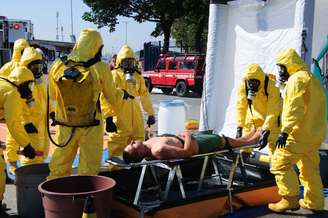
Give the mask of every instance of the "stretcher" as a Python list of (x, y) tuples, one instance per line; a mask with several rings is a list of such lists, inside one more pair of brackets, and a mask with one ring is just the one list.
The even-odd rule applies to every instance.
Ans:
[[(186, 199), (187, 197), (183, 183), (183, 176), (181, 170), (180, 165), (186, 161), (198, 159), (202, 159), (203, 161), (201, 172), (199, 176), (197, 191), (202, 191), (206, 169), (208, 166), (209, 162), (212, 163), (215, 172), (211, 177), (218, 177), (221, 184), (223, 179), (217, 165), (215, 158), (219, 156), (223, 156), (229, 154), (233, 154), (233, 159), (228, 178), (226, 181), (226, 187), (228, 194), (230, 209), (231, 214), (233, 212), (232, 195), (234, 180), (234, 176), (238, 165), (245, 181), (243, 182), (247, 183), (247, 176), (244, 167), (244, 162), (239, 149), (251, 148), (255, 148), (259, 146), (257, 145), (250, 145), (237, 147), (230, 149), (224, 149), (219, 151), (203, 154), (195, 155), (190, 158), (186, 159), (157, 160), (147, 160), (145, 159), (137, 163), (125, 163), (121, 157), (111, 157), (105, 162), (125, 169), (138, 168), (142, 168), (139, 179), (133, 202), (134, 205), (140, 207), (142, 214), (147, 212), (158, 206), (167, 199), (170, 190), (174, 179), (177, 178), (178, 183), (182, 199)], [(162, 193), (157, 201), (153, 201), (152, 204), (143, 204), (140, 200), (140, 196), (143, 190), (143, 187), (146, 170), (150, 169), (151, 174), (158, 189), (161, 189), (160, 183), (155, 171), (155, 166), (169, 171), (166, 181), (165, 190), (158, 190)]]

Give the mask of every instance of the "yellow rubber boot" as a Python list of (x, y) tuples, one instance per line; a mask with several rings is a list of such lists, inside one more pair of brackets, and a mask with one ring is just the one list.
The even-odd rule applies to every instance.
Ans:
[(324, 210), (318, 210), (309, 208), (304, 201), (304, 199), (300, 199), (299, 201), (299, 205), (304, 209), (310, 210), (314, 213), (319, 214), (321, 214), (325, 212)]
[(270, 203), (268, 206), (269, 209), (275, 212), (280, 213), (284, 212), (288, 210), (298, 210), (300, 206), (299, 205), (298, 196), (283, 196), (281, 200), (279, 202), (275, 203)]

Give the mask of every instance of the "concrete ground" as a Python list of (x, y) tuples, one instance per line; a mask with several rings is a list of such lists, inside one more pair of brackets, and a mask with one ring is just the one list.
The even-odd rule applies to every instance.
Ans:
[[(152, 97), (154, 106), (156, 113), (158, 112), (159, 104), (160, 100), (167, 99), (175, 99), (179, 98), (185, 101), (187, 110), (187, 119), (194, 119), (199, 120), (200, 105), (201, 99), (192, 94), (192, 93), (187, 97), (182, 98), (174, 96), (173, 94), (169, 95), (163, 95), (160, 90), (154, 89), (152, 93)], [(326, 210), (324, 214), (318, 215), (314, 214), (310, 211), (302, 209), (295, 211), (282, 214), (277, 214), (264, 212), (256, 216), (252, 215), (247, 217), (252, 217), (267, 218), (271, 217), (276, 218), (288, 218), (293, 217), (297, 218), (302, 217), (309, 217), (313, 218), (320, 217), (328, 217), (328, 197), (325, 200), (325, 208)], [(8, 217), (12, 218), (19, 217), (17, 214), (16, 193), (16, 189), (15, 185), (11, 183), (6, 185), (6, 189), (5, 198), (3, 202), (7, 204), (8, 210), (5, 212), (9, 215), (2, 215), (1, 218), (5, 218)], [(0, 124), (0, 139), (3, 143), (5, 140), (5, 135), (6, 129), (4, 124)]]
[[(159, 107), (160, 100), (169, 99), (180, 99), (184, 100), (186, 104), (187, 114), (187, 119), (194, 119), (199, 120), (200, 102), (200, 98), (195, 96), (191, 92), (187, 97), (181, 98), (176, 96), (172, 94), (170, 95), (163, 95), (161, 91), (158, 89), (154, 89), (152, 92), (152, 96), (153, 104), (157, 117), (157, 114)], [(7, 206), (8, 210), (7, 211), (8, 216), (6, 217), (18, 217), (17, 215), (16, 192), (16, 186), (13, 184), (7, 184), (6, 187), (5, 197), (3, 201)], [(5, 137), (7, 130), (5, 124), (1, 123), (0, 124), (0, 141), (5, 142)], [(106, 136), (104, 136), (104, 142), (105, 140), (104, 146), (106, 146)], [(155, 131), (157, 128), (157, 126), (155, 126)]]

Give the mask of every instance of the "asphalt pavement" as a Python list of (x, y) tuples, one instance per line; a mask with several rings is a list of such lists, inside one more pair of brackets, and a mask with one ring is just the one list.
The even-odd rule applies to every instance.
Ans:
[[(154, 88), (151, 94), (151, 95), (156, 115), (155, 115), (157, 119), (157, 114), (159, 107), (160, 102), (161, 100), (170, 99), (180, 99), (184, 101), (186, 106), (186, 115), (187, 119), (199, 119), (200, 106), (201, 98), (190, 92), (188, 96), (184, 97), (178, 97), (173, 93), (170, 95), (165, 95), (160, 91), (162, 90)], [(9, 215), (7, 216), (1, 216), (1, 218), (4, 217), (8, 217), (13, 218), (18, 217), (17, 214), (16, 192), (16, 187), (12, 182), (11, 184), (7, 184), (6, 187), (5, 197), (3, 201), (7, 206), (8, 210), (5, 212)], [(157, 129), (157, 125), (155, 125), (155, 129)], [(145, 119), (147, 118), (145, 115)]]
[[(201, 98), (197, 96), (192, 93), (185, 97), (178, 97), (173, 93), (170, 95), (166, 95), (162, 94), (161, 90), (157, 89), (153, 89), (151, 96), (153, 101), (154, 108), (156, 113), (156, 118), (159, 106), (161, 100), (170, 99), (180, 99), (184, 101), (187, 109), (186, 114), (188, 119), (194, 119), (199, 120), (200, 114), (200, 110)], [(309, 217), (313, 218), (320, 217), (328, 217), (327, 204), (328, 206), (328, 198), (325, 198), (326, 211), (323, 215), (318, 215), (314, 214), (310, 211), (302, 209), (295, 211), (282, 214), (276, 214), (268, 212), (269, 211), (256, 215), (247, 216), (245, 217), (274, 218), (287, 218), (296, 217), (294, 218)], [(11, 218), (20, 217), (17, 215), (16, 192), (16, 186), (12, 183), (6, 185), (6, 189), (5, 198), (3, 202), (6, 203), (8, 210), (5, 212), (9, 215), (5, 216), (1, 216), (1, 218), (7, 218), (5, 217)], [(244, 217), (243, 215), (238, 217)]]

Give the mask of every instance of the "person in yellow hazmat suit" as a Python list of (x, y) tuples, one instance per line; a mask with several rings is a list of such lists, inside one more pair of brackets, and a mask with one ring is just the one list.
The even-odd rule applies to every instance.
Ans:
[[(145, 132), (143, 114), (140, 108), (139, 100), (135, 99), (131, 99), (127, 101), (123, 101), (118, 104), (112, 105), (108, 104), (105, 98), (101, 98), (102, 110), (106, 119), (106, 131), (109, 133), (108, 138), (108, 148), (109, 156), (121, 156), (126, 145), (135, 140), (144, 140)], [(131, 94), (134, 96), (140, 96), (140, 100), (143, 108), (148, 114), (148, 118), (147, 123), (149, 126), (155, 123), (154, 111), (149, 93), (144, 80), (141, 74), (137, 69), (134, 51), (129, 46), (124, 45), (117, 54), (116, 69), (112, 71), (113, 79), (116, 87), (127, 90)]]
[[(318, 79), (312, 74), (308, 70), (304, 62), (294, 49), (284, 49), (277, 54), (276, 61), (279, 75), (277, 81), (282, 90), (283, 104), (281, 133), (279, 135), (276, 142), (277, 148), (272, 158), (270, 171), (275, 175), (276, 182), (279, 189), (279, 194), (282, 198), (279, 202), (268, 204), (269, 209), (276, 212), (283, 212), (290, 209), (298, 209), (299, 205), (315, 212), (321, 212), (324, 208), (324, 204), (323, 187), (320, 175), (319, 166), (319, 148), (325, 137), (326, 133), (326, 106), (324, 90)], [(299, 184), (298, 177), (304, 187), (304, 199), (299, 200)], [(296, 163), (300, 173), (299, 178), (296, 174), (293, 167)]]
[[(17, 66), (18, 66), (22, 55), (25, 48), (29, 47), (29, 44), (27, 40), (23, 39), (19, 39), (15, 41), (13, 48), (13, 52), (11, 61), (2, 66), (0, 70), (0, 76), (8, 79), (9, 76), (13, 69)], [(7, 132), (6, 143), (6, 153), (7, 161), (9, 162), (10, 166), (9, 172), (13, 173), (14, 172), (17, 166), (18, 155), (16, 153), (18, 147), (16, 143), (12, 146), (10, 145), (14, 144), (9, 142), (9, 149), (8, 146), (8, 138), (12, 139), (9, 132)], [(9, 152), (9, 156), (8, 154), (8, 150), (12, 150), (12, 152)]]
[(29, 47), (29, 44), (27, 40), (23, 39), (19, 39), (14, 42), (12, 58), (11, 61), (2, 66), (0, 70), (0, 76), (5, 78), (9, 78), (8, 77), (12, 71), (19, 63), (22, 55), (25, 48)]
[[(45, 154), (45, 155), (35, 157), (34, 159), (24, 158), (24, 156), (21, 160), (21, 165), (24, 165), (38, 163), (42, 163), (44, 159), (48, 152), (49, 145), (49, 141), (46, 133), (46, 86), (44, 81), (42, 77), (43, 73), (42, 72), (42, 55), (38, 49), (34, 49), (30, 47), (25, 49), (20, 60), (19, 64), (16, 68), (23, 71), (30, 71), (33, 73), (35, 81), (34, 86), (32, 92), (34, 100), (34, 104), (31, 108), (28, 104), (23, 104), (23, 119), (25, 129), (31, 139), (34, 149)], [(6, 143), (6, 151), (7, 159), (10, 164), (9, 173), (14, 174), (15, 170), (17, 167), (18, 154), (17, 153), (19, 146), (15, 140), (11, 135), (10, 132), (7, 132)]]
[[(0, 119), (5, 120), (8, 130), (20, 146), (23, 147), (22, 154), (27, 157), (32, 159), (37, 155), (31, 144), (30, 138), (26, 132), (22, 123), (23, 120), (22, 115), (22, 109), (24, 104), (30, 104), (30, 102), (33, 102), (33, 98), (31, 89), (33, 84), (34, 78), (32, 72), (28, 70), (24, 70), (16, 68), (10, 73), (9, 78), (0, 77)], [(5, 167), (6, 167), (1, 148), (0, 149), (0, 205), (2, 205), (3, 196), (5, 189), (6, 176), (5, 173)], [(2, 208), (0, 206), (0, 211)]]
[[(275, 85), (275, 81), (265, 74), (259, 65), (255, 64), (249, 64), (246, 70), (239, 89), (236, 107), (237, 115), (237, 131), (236, 138), (238, 138), (250, 131), (253, 125), (257, 129), (262, 129), (261, 136), (259, 141), (260, 149), (264, 148), (268, 143), (269, 149), (269, 155), (271, 156), (275, 149), (275, 142), (279, 133), (280, 115), (282, 108), (282, 102), (279, 90)], [(246, 150), (247, 152), (252, 150)]]
[(100, 93), (103, 93), (104, 97), (111, 104), (119, 104), (123, 100), (135, 97), (129, 95), (126, 90), (116, 89), (108, 65), (101, 61), (101, 54), (103, 43), (100, 33), (92, 29), (83, 29), (72, 51), (67, 57), (56, 60), (51, 67), (49, 73), (49, 88), (51, 116), (54, 120), (54, 125), (58, 125), (55, 143), (59, 146), (55, 150), (49, 165), (50, 173), (48, 179), (52, 179), (70, 175), (73, 161), (76, 154), (79, 148), (80, 156), (78, 170), (78, 175), (97, 175), (100, 167), (103, 147), (103, 127), (102, 116), (100, 108)]

